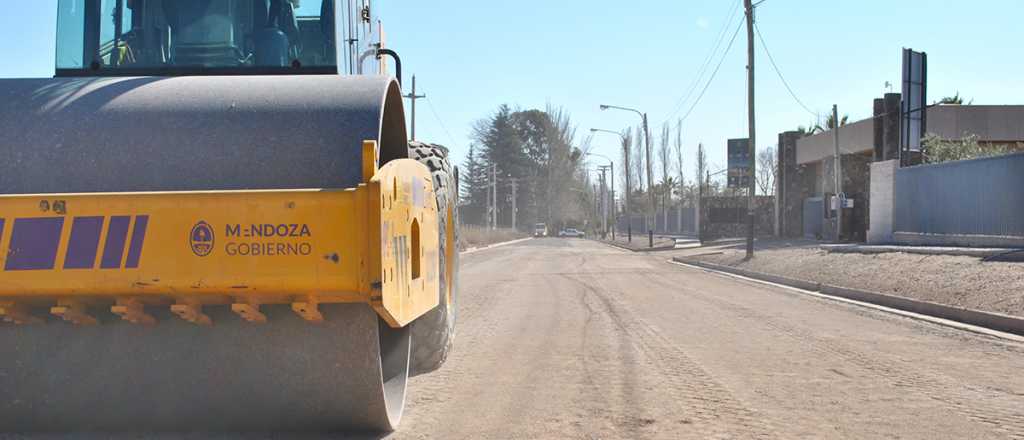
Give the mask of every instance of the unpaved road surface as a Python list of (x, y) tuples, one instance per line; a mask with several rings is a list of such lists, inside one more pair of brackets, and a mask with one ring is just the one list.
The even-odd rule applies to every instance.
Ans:
[(457, 345), (449, 361), (440, 371), (412, 379), (405, 419), (391, 438), (472, 439), (553, 438), (593, 439), (762, 438), (884, 438), (959, 439), (1024, 438), (1024, 345), (876, 311), (668, 264), (665, 256), (634, 254), (594, 242), (551, 238), (534, 240), (466, 255), (463, 259)]

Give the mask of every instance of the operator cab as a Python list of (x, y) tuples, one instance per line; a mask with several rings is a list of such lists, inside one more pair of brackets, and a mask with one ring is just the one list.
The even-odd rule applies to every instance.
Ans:
[(377, 52), (380, 47), (380, 25), (370, 7), (370, 0), (58, 0), (57, 53), (56, 76), (208, 75), (213, 74), (374, 74), (383, 71)]

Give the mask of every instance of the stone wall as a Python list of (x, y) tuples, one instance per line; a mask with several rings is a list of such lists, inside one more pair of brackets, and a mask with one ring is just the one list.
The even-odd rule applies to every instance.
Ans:
[[(747, 233), (747, 221), (746, 217), (748, 198), (744, 196), (738, 197), (707, 197), (703, 199), (701, 224), (704, 230), (704, 240), (723, 238), (746, 237)], [(755, 236), (770, 236), (774, 234), (774, 196), (757, 196), (755, 200)]]

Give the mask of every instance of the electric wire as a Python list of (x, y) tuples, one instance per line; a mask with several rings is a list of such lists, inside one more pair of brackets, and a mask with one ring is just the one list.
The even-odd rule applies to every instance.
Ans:
[(423, 99), (426, 101), (433, 115), (445, 133), (450, 143), (449, 148), (454, 148), (456, 145), (454, 138), (449, 131), (443, 121), (440, 117), (429, 98)]
[(774, 70), (779, 78), (794, 101), (808, 113), (813, 116), (818, 117), (818, 113), (811, 110), (799, 98), (792, 89), (779, 68), (767, 46), (758, 26), (755, 23), (754, 28), (762, 47), (768, 58)]
[(670, 119), (682, 109), (687, 100), (691, 97), (703, 78), (726, 36), (729, 25), (733, 22), (734, 18), (739, 7), (739, 3), (735, 3), (726, 20), (724, 21), (715, 43), (707, 55), (701, 67), (687, 88), (687, 92), (680, 97), (666, 121)]
[(717, 75), (725, 59), (729, 53), (738, 35), (743, 23), (741, 21), (737, 27), (727, 46), (714, 70), (700, 93), (694, 101), (681, 119), (684, 122), (700, 102), (702, 98)]

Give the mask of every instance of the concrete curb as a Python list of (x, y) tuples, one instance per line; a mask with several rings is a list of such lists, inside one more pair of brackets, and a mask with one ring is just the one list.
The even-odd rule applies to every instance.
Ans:
[(509, 245), (531, 240), (535, 237), (528, 237), (526, 238), (519, 239), (496, 243), (489, 245), (481, 247), (476, 247), (467, 249), (460, 251), (460, 255), (466, 255), (474, 253), (481, 251)]
[(723, 272), (827, 295), (876, 305), (894, 309), (1008, 333), (1024, 336), (1024, 318), (951, 306), (879, 293), (824, 284), (758, 272), (740, 268), (678, 257), (674, 257), (673, 261), (714, 271)]
[(635, 249), (609, 241), (603, 240), (594, 240), (596, 241), (610, 246), (629, 251), (634, 252), (652, 252), (661, 251), (672, 250), (676, 249), (675, 245), (667, 246), (659, 246), (651, 248), (639, 248)]
[(921, 246), (875, 245), (827, 244), (819, 246), (821, 249), (831, 253), (881, 254), (886, 253), (904, 253), (926, 255), (939, 255), (962, 256), (985, 258), (1022, 250), (1011, 248), (968, 248)]

